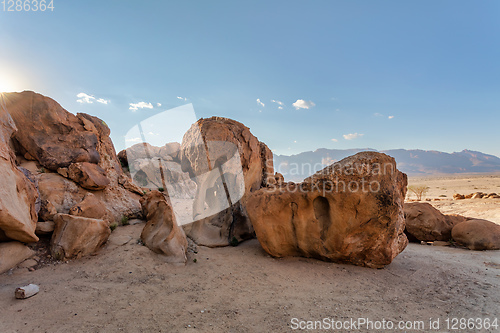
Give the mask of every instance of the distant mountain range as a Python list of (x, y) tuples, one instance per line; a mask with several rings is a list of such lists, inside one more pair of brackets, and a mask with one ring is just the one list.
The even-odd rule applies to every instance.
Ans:
[[(397, 162), (398, 169), (410, 175), (444, 174), (463, 173), (491, 173), (500, 172), (500, 158), (496, 156), (482, 153), (476, 151), (464, 150), (460, 152), (448, 153), (436, 151), (414, 150), (396, 149), (392, 150), (379, 151), (395, 158)], [(346, 157), (350, 156), (362, 151), (376, 151), (378, 150), (367, 148), (369, 149), (348, 149), (344, 150), (332, 149), (319, 149), (289, 156), (285, 155), (274, 155), (274, 160), (275, 170), (283, 174), (286, 180), (293, 181), (300, 181), (327, 166)]]

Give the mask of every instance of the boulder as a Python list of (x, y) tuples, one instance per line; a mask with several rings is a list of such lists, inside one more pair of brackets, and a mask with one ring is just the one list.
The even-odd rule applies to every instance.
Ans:
[[(5, 94), (7, 102), (6, 106), (19, 130), (14, 136), (14, 144), (17, 154), (37, 161), (44, 171), (36, 177), (40, 184), (41, 199), (46, 200), (54, 206), (58, 213), (68, 213), (70, 208), (81, 201), (88, 191), (92, 190), (98, 199), (103, 202), (111, 213), (113, 219), (119, 220), (124, 216), (135, 217), (141, 214), (139, 199), (142, 193), (123, 173), (110, 137), (110, 131), (106, 124), (100, 119), (80, 112), (75, 116), (64, 109), (54, 100), (36, 93), (26, 91), (22, 93), (11, 93)], [(57, 185), (54, 190), (46, 185)]]
[(44, 221), (40, 222), (41, 221), (37, 222), (36, 230), (35, 231), (37, 236), (44, 235), (48, 235), (52, 234), (55, 228), (55, 222), (53, 221)]
[(55, 207), (50, 201), (46, 200), (42, 200), (41, 203), (41, 208), (38, 216), (39, 218), (39, 222), (42, 221), (52, 221), (54, 216), (58, 213)]
[(69, 214), (74, 216), (78, 216), (104, 220), (110, 222), (111, 218), (108, 210), (102, 201), (98, 199), (95, 195), (91, 193), (87, 193), (82, 201), (74, 206), (69, 210)]
[(480, 199), (484, 197), (482, 196), (486, 195), (482, 192), (477, 192), (473, 194), (471, 198), (474, 199)]
[[(2, 170), (2, 174), (0, 182), (0, 229), (5, 237), (9, 239), (28, 243), (38, 241), (38, 237), (35, 234), (36, 223), (38, 219), (37, 210), (38, 192), (35, 183), (30, 180), (15, 164), (15, 157), (10, 145), (10, 141), (13, 134), (16, 133), (16, 126), (11, 117), (2, 106), (0, 109), (0, 170)], [(8, 99), (5, 95), (1, 95), (0, 99)]]
[(79, 163), (72, 163), (68, 170), (68, 177), (85, 189), (92, 190), (102, 190), (111, 183), (107, 178), (105, 172), (102, 168), (97, 165), (86, 162)]
[(357, 265), (378, 268), (388, 265), (406, 246), (408, 241), (404, 233), (404, 220), (403, 205), (406, 194), (407, 177), (397, 169), (395, 159), (384, 154), (375, 152), (362, 152), (329, 166), (298, 184), (286, 183), (280, 186), (270, 186), (251, 193), (247, 202), (246, 209), (255, 229), (258, 240), (266, 252), (275, 257), (297, 256), (317, 258), (323, 260), (350, 263)]
[(30, 91), (19, 93), (6, 93), (6, 107), (17, 126), (18, 130), (14, 137), (17, 142), (17, 149), (20, 154), (38, 160), (45, 168), (55, 171), (60, 167), (68, 167), (71, 163), (82, 162), (99, 163), (100, 157), (97, 150), (98, 138), (94, 133), (87, 131), (78, 117), (68, 112), (52, 99)]
[(14, 241), (12, 242), (0, 243), (0, 274), (5, 272), (15, 267), (20, 263), (29, 258), (35, 254), (35, 252), (26, 246), (19, 242)]
[(72, 181), (65, 178), (56, 173), (42, 173), (37, 176), (42, 203), (42, 207), (41, 210), (44, 221), (52, 220), (55, 214), (59, 213), (68, 214), (71, 208), (82, 201), (85, 196), (87, 191), (82, 188)]
[(224, 246), (254, 237), (254, 231), (245, 208), (247, 199), (251, 192), (255, 191), (266, 185), (268, 176), (273, 174), (272, 154), (268, 147), (254, 136), (246, 126), (234, 120), (218, 117), (214, 117), (207, 119), (199, 119), (184, 135), (181, 146), (180, 155), (182, 170), (189, 173), (192, 179), (196, 181), (197, 185), (196, 193), (193, 205), (193, 223), (184, 227), (187, 235), (199, 245), (212, 246)]
[(164, 255), (165, 262), (178, 263), (185, 263), (187, 259), (186, 255), (188, 244), (184, 230), (177, 225), (174, 213), (172, 208), (163, 194), (158, 191), (152, 191), (145, 196), (140, 200), (144, 215), (146, 218), (147, 222), (141, 234), (141, 239), (146, 246), (154, 252)]
[(470, 220), (456, 225), (452, 230), (452, 237), (456, 242), (465, 246), (471, 250), (500, 250), (500, 225), (484, 220)]
[(456, 200), (461, 200), (465, 199), (465, 196), (461, 194), (456, 193), (454, 194), (453, 195), (453, 199)]
[(451, 238), (451, 232), (453, 227), (458, 224), (468, 220), (470, 218), (458, 215), (445, 215), (428, 203), (414, 202), (416, 203), (405, 203), (404, 210), (406, 221), (406, 232), (409, 236), (409, 238), (427, 242), (438, 241), (449, 241)]
[(107, 221), (64, 214), (58, 214), (54, 217), (55, 227), (51, 241), (51, 252), (53, 257), (59, 260), (78, 258), (95, 253), (98, 250), (105, 244), (111, 233)]

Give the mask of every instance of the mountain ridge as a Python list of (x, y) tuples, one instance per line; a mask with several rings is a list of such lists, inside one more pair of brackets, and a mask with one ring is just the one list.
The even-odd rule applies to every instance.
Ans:
[(274, 160), (275, 170), (283, 174), (287, 180), (296, 181), (300, 181), (305, 178), (327, 166), (346, 157), (350, 156), (362, 151), (374, 151), (384, 153), (395, 158), (398, 166), (398, 169), (410, 175), (454, 174), (461, 173), (491, 173), (500, 172), (500, 158), (496, 156), (472, 150), (465, 149), (459, 152), (448, 153), (434, 150), (406, 149), (377, 150), (372, 148), (336, 149), (319, 148), (314, 151), (308, 151), (292, 155), (284, 155), (274, 154)]

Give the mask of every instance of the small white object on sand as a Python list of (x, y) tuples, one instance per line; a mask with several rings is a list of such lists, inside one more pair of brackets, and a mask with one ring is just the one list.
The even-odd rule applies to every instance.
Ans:
[(29, 284), (29, 285), (22, 287), (16, 288), (15, 293), (15, 297), (18, 299), (25, 299), (35, 295), (39, 292), (39, 288), (37, 285), (33, 284)]

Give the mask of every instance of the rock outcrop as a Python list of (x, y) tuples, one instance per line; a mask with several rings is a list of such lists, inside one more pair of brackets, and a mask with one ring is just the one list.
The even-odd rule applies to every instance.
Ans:
[(177, 225), (172, 207), (167, 201), (166, 196), (158, 191), (153, 191), (141, 198), (141, 202), (143, 213), (146, 217), (147, 222), (141, 234), (141, 239), (146, 246), (154, 252), (164, 255), (165, 262), (176, 263), (185, 263), (187, 259), (186, 255), (188, 244), (185, 233), (182, 228)]
[(457, 225), (453, 228), (451, 234), (454, 240), (472, 250), (500, 250), (500, 225), (484, 220), (471, 220), (464, 222)]
[(273, 176), (272, 154), (268, 147), (254, 136), (246, 126), (234, 120), (218, 117), (213, 117), (208, 119), (199, 119), (184, 135), (181, 146), (180, 155), (182, 170), (188, 172), (197, 185), (196, 195), (193, 206), (193, 223), (183, 226), (186, 232), (198, 245), (213, 246), (224, 246), (254, 237), (254, 231), (245, 208), (248, 195), (266, 185), (268, 175)]
[(19, 242), (12, 242), (0, 243), (0, 274), (1, 274), (17, 266), (18, 264), (34, 255), (35, 252), (26, 246)]
[(248, 199), (246, 208), (254, 227), (258, 240), (266, 252), (275, 257), (296, 256), (311, 257), (329, 261), (352, 263), (356, 265), (379, 268), (389, 264), (406, 246), (408, 241), (404, 233), (404, 222), (403, 204), (406, 193), (407, 179), (406, 175), (397, 170), (395, 159), (384, 154), (372, 152), (362, 152), (331, 165), (308, 178), (302, 184), (284, 183), (280, 186), (271, 186), (253, 192)]
[(415, 240), (428, 242), (437, 241), (447, 241), (451, 240), (451, 233), (454, 226), (465, 221), (470, 220), (470, 218), (458, 215), (445, 215), (428, 203), (414, 202), (416, 203), (405, 203), (404, 210), (406, 221), (406, 232), (411, 240)]
[[(68, 112), (52, 99), (29, 91), (5, 94), (6, 107), (18, 129), (12, 141), (17, 155), (27, 160), (34, 160), (39, 166), (39, 172), (34, 176), (38, 180), (42, 206), (41, 220), (46, 221), (54, 216), (53, 208), (59, 213), (67, 214), (71, 208), (80, 203), (90, 190), (107, 209), (110, 220), (119, 221), (123, 216), (136, 217), (142, 213), (139, 201), (142, 191), (129, 180), (122, 170), (109, 135), (110, 131), (106, 124), (99, 118), (80, 113), (75, 115)], [(99, 219), (103, 216), (87, 216)]]
[(55, 229), (52, 236), (51, 243), (51, 252), (53, 257), (59, 260), (74, 258), (78, 258), (95, 253), (98, 250), (105, 244), (111, 233), (107, 221), (64, 214), (57, 214), (54, 219), (55, 221)]
[[(16, 134), (17, 129), (15, 124), (11, 117), (2, 106), (0, 109), (0, 169), (2, 173), (0, 180), (0, 229), (7, 239), (16, 240), (27, 243), (39, 241), (35, 233), (36, 223), (38, 218), (36, 205), (38, 197), (37, 189), (34, 182), (30, 181), (26, 175), (15, 165), (15, 157), (10, 145), (11, 136)], [(3, 103), (4, 96), (2, 94), (0, 102)]]
[(190, 177), (188, 173), (182, 171), (178, 158), (180, 143), (169, 143), (162, 147), (156, 147), (146, 143), (139, 143), (121, 151), (118, 155), (120, 162), (126, 171), (129, 172), (136, 185), (144, 189), (156, 190), (159, 189), (168, 190), (170, 196), (179, 199), (184, 199), (193, 198), (196, 192), (196, 184)]

